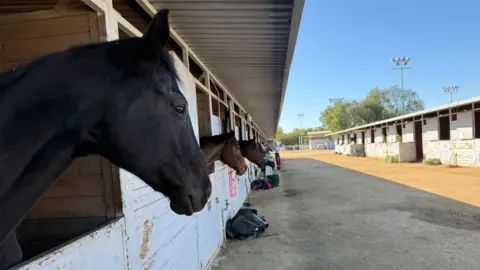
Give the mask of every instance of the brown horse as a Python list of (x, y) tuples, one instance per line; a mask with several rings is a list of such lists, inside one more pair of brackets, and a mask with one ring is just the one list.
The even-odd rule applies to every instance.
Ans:
[(243, 156), (261, 168), (265, 167), (265, 153), (263, 148), (261, 144), (255, 141), (257, 140), (253, 139), (252, 139), (250, 140), (239, 141), (240, 148)]
[(200, 144), (208, 167), (212, 165), (216, 160), (220, 160), (227, 165), (232, 168), (236, 171), (238, 175), (243, 175), (247, 171), (247, 167), (243, 156), (241, 152), (240, 147), (233, 131), (231, 132), (214, 136), (205, 136), (200, 138)]
[(54, 183), (58, 177), (72, 162), (76, 157), (91, 154), (100, 154), (115, 164), (135, 174), (155, 190), (161, 192), (170, 199), (171, 209), (178, 214), (191, 215), (204, 207), (211, 193), (211, 184), (201, 149), (196, 140), (188, 112), (188, 104), (178, 85), (178, 77), (172, 60), (165, 48), (169, 35), (168, 10), (161, 10), (154, 16), (146, 34), (141, 38), (132, 38), (77, 47), (41, 57), (19, 68), (0, 74), (0, 211), (1, 215), (0, 230), (0, 270), (19, 262), (22, 257), (14, 231), (33, 206)]

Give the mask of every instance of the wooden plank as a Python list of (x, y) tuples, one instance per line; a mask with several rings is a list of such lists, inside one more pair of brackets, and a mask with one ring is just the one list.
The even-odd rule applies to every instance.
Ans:
[(87, 32), (89, 31), (88, 14), (81, 14), (72, 16), (52, 18), (6, 25), (0, 25), (0, 42), (16, 41), (21, 40), (43, 37)]
[(47, 219), (58, 218), (81, 217), (96, 217), (105, 216), (105, 204), (103, 196), (93, 196), (91, 197), (56, 198), (45, 198), (39, 201), (28, 215), (26, 219)]
[(142, 37), (143, 35), (144, 34), (140, 31), (127, 20), (123, 17), (122, 17), (120, 13), (116, 11), (114, 11), (116, 18), (118, 21), (118, 25), (121, 30), (131, 37)]
[(123, 215), (123, 203), (121, 186), (120, 179), (120, 168), (115, 165), (111, 163), (110, 162), (111, 167), (113, 184), (113, 191), (114, 196), (115, 208), (116, 217), (124, 216)]
[(46, 10), (30, 12), (19, 13), (4, 15), (0, 15), (0, 25), (13, 24), (32, 21), (36, 21), (46, 19), (56, 18), (64, 16), (69, 16), (81, 14), (85, 14), (88, 13), (84, 10), (70, 10), (72, 9), (64, 10), (57, 10), (51, 9), (53, 10)]
[(0, 44), (0, 72), (2, 72), (7, 70), (9, 69), (5, 67), (3, 61), (3, 48)]
[(73, 45), (87, 44), (90, 40), (90, 32), (81, 33), (50, 37), (43, 37), (34, 39), (17, 41), (13, 42), (5, 43), (2, 45), (4, 49), (4, 63), (12, 63), (29, 61), (42, 55), (55, 52), (61, 50), (71, 47)]
[(102, 166), (102, 173), (104, 188), (105, 213), (107, 218), (111, 219), (115, 218), (116, 215), (115, 210), (115, 202), (114, 195), (113, 180), (111, 168), (110, 163), (107, 159), (102, 158), (101, 160)]
[(95, 175), (88, 175), (66, 176), (59, 179), (55, 184), (42, 198), (68, 198), (90, 196), (102, 196), (105, 194), (104, 187), (104, 182), (103, 178), (101, 174)]
[(101, 163), (101, 159), (103, 159), (99, 156), (87, 156), (89, 157), (85, 157), (77, 158), (63, 174), (64, 175), (80, 175), (80, 174), (84, 175), (93, 174), (101, 174), (102, 167)]

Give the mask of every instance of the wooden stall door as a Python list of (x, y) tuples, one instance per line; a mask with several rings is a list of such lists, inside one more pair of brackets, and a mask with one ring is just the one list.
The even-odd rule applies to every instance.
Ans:
[[(78, 158), (61, 176), (54, 186), (37, 204), (18, 229), (17, 234), (24, 250), (24, 257), (29, 258), (94, 229), (115, 218), (121, 210), (121, 205), (118, 175), (118, 169), (107, 160), (97, 156)], [(75, 45), (85, 44), (99, 41), (99, 27), (96, 13), (83, 9), (72, 11), (65, 11), (49, 10), (0, 16), (0, 71), (4, 71), (34, 59), (42, 55), (62, 50)]]

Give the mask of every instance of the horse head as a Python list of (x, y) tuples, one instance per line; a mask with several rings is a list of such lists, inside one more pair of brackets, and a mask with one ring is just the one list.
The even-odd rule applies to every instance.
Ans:
[(234, 132), (226, 133), (214, 136), (204, 136), (200, 138), (200, 144), (206, 161), (208, 166), (212, 165), (216, 160), (220, 160), (227, 165), (232, 168), (236, 171), (238, 175), (242, 175), (246, 172), (247, 168), (244, 158), (240, 150), (240, 147), (237, 140), (236, 140)]
[(260, 144), (253, 139), (252, 139), (250, 140), (239, 141), (240, 148), (243, 156), (247, 158), (250, 161), (262, 168), (264, 167), (265, 159), (264, 161), (265, 153)]
[(245, 161), (245, 159), (241, 151), (240, 146), (235, 136), (234, 130), (227, 134), (227, 141), (223, 151), (221, 155), (221, 160), (226, 164), (237, 171), (237, 175), (243, 175), (247, 171), (247, 167)]
[(188, 111), (188, 104), (178, 85), (178, 77), (172, 60), (165, 48), (170, 33), (168, 19), (168, 10), (161, 10), (153, 18), (144, 37), (112, 42), (106, 55), (112, 54), (119, 58), (131, 59), (130, 66), (117, 67), (120, 76), (115, 80), (101, 74), (95, 78), (100, 81), (103, 76), (102, 85), (108, 87), (110, 98), (104, 112), (99, 138), (96, 142), (100, 153), (118, 165), (130, 171), (142, 179), (155, 190), (161, 192), (170, 199), (171, 209), (178, 214), (190, 215), (202, 209), (211, 193), (211, 185), (202, 152), (195, 137)]

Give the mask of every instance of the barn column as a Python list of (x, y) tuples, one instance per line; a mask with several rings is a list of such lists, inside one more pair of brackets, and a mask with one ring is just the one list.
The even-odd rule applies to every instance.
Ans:
[(231, 98), (228, 102), (229, 112), (230, 114), (228, 116), (230, 120), (229, 122), (230, 126), (230, 130), (235, 130), (235, 119), (234, 106), (234, 102)]
[(119, 39), (118, 27), (118, 23), (117, 12), (114, 10), (112, 0), (83, 0), (83, 2), (97, 12), (100, 29), (99, 28), (100, 36), (100, 41), (110, 41)]

